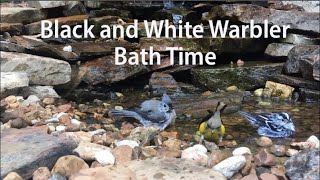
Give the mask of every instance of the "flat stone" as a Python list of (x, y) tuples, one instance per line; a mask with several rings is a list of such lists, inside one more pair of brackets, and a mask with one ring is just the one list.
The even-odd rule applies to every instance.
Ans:
[(283, 67), (283, 63), (259, 63), (253, 62), (246, 66), (246, 62), (244, 66), (240, 67), (230, 68), (232, 67), (213, 67), (205, 68), (203, 67), (199, 68), (195, 68), (191, 70), (193, 82), (201, 87), (211, 90), (224, 89), (232, 85), (236, 85), (239, 89), (248, 90), (255, 89), (261, 87), (265, 85), (266, 81), (275, 76), (281, 74), (282, 69)]
[(304, 88), (300, 88), (299, 90), (300, 98), (305, 101), (314, 100), (319, 101), (320, 99), (320, 91), (318, 90), (312, 90)]
[(107, 56), (86, 62), (85, 64), (81, 66), (81, 68), (85, 73), (83, 77), (83, 80), (88, 83), (94, 85), (101, 84), (99, 83), (109, 84), (123, 80), (147, 72), (147, 70), (145, 66), (140, 64), (141, 65), (131, 65), (127, 63), (125, 65), (121, 65), (121, 66), (115, 64), (115, 60), (114, 56)]
[(39, 127), (31, 127), (20, 129), (14, 129), (12, 128), (3, 130), (1, 134), (1, 178), (4, 178), (4, 176), (13, 171), (19, 173), (24, 179), (28, 179), (32, 177), (32, 173), (39, 167), (47, 167), (52, 168), (57, 159), (64, 155), (71, 154), (76, 145), (72, 140), (60, 137), (53, 136), (47, 134), (48, 129), (47, 126), (41, 126)]
[(67, 155), (59, 158), (52, 169), (51, 173), (53, 174), (57, 174), (56, 173), (68, 178), (69, 177), (73, 174), (77, 173), (78, 172), (82, 169), (88, 169), (89, 167), (87, 163), (82, 159), (74, 155)]
[(23, 24), (21, 23), (0, 23), (0, 31), (1, 33), (5, 32), (9, 32), (11, 35), (14, 34), (21, 34), (23, 26)]
[(273, 78), (274, 81), (284, 84), (295, 87), (305, 88), (309, 89), (320, 90), (320, 83), (315, 81), (307, 80), (306, 80), (302, 78), (290, 76), (281, 74), (282, 75), (278, 75)]
[(216, 54), (227, 53), (252, 53), (263, 52), (267, 46), (267, 43), (262, 41), (258, 39), (248, 38), (233, 38), (227, 37), (223, 38), (219, 37), (215, 38), (207, 37), (200, 38), (202, 39), (196, 38), (140, 38), (140, 45), (141, 43), (140, 49), (144, 49), (148, 51), (152, 45), (154, 51), (165, 52), (167, 47), (182, 47), (184, 51), (199, 52), (206, 53), (214, 51)]
[(25, 87), (29, 85), (29, 77), (28, 79), (27, 73), (19, 72), (2, 72), (0, 73), (1, 75), (1, 94), (14, 89), (19, 88)]
[[(86, 15), (75, 15), (77, 16), (72, 16), (56, 18), (52, 19), (46, 19), (52, 23), (54, 27), (55, 21), (56, 20), (58, 20), (59, 24), (67, 25), (72, 26), (80, 24), (83, 24), (84, 20), (88, 19), (88, 16)], [(25, 25), (25, 28), (26, 34), (31, 35), (36, 34), (40, 34), (41, 30), (41, 21), (38, 21), (33, 23)]]
[(314, 37), (303, 35), (298, 34), (288, 33), (286, 38), (284, 38), (280, 39), (280, 42), (285, 43), (287, 43), (297, 45), (303, 45), (301, 44), (308, 45), (316, 45), (320, 43), (320, 38)]
[(15, 52), (25, 53), (26, 51), (27, 50), (23, 47), (14, 43), (6, 41), (0, 41), (1, 45), (0, 47), (0, 51)]
[(72, 2), (64, 1), (32, 1), (28, 2), (29, 3), (27, 4), (31, 7), (39, 9), (53, 8), (58, 7), (69, 5)]
[(213, 169), (218, 171), (222, 173), (222, 174), (228, 178), (230, 178), (236, 173), (243, 167), (245, 166), (246, 162), (246, 160), (244, 156), (240, 155), (241, 156), (233, 156), (226, 159), (214, 166)]
[(27, 86), (29, 87), (25, 87), (20, 90), (20, 94), (21, 94), (25, 97), (27, 97), (31, 95), (35, 95), (41, 100), (42, 100), (49, 97), (54, 98), (58, 98), (60, 97), (57, 93), (53, 88), (52, 86)]
[(263, 24), (264, 20), (268, 20), (268, 23), (274, 25), (290, 25), (290, 29), (296, 30), (300, 30), (308, 32), (319, 33), (320, 31), (320, 26), (319, 17), (318, 13), (314, 13), (299, 11), (288, 11), (280, 10), (265, 8), (261, 6), (246, 4), (223, 4), (225, 5), (220, 5), (213, 7), (206, 17), (205, 20), (214, 20), (227, 18), (239, 21), (243, 23), (250, 23), (251, 19), (257, 24)]
[(280, 1), (284, 4), (282, 5), (295, 5), (303, 8), (305, 10), (303, 11), (310, 12), (319, 13), (319, 10), (320, 6), (318, 2), (314, 1)]
[(42, 20), (46, 18), (47, 16), (47, 12), (39, 9), (27, 7), (1, 7), (1, 23), (21, 23), (26, 24)]
[(225, 180), (226, 178), (220, 173), (211, 169), (206, 168), (198, 165), (191, 160), (184, 159), (168, 158), (159, 158), (150, 158), (142, 161), (140, 160), (131, 161), (127, 164), (122, 166), (121, 165), (114, 167), (107, 167), (91, 168), (87, 170), (82, 170), (78, 173), (70, 177), (70, 180), (77, 180), (86, 179), (90, 180), (97, 179), (113, 179), (113, 177), (117, 177), (117, 179), (182, 179), (208, 179)]
[(270, 56), (273, 57), (287, 57), (289, 52), (294, 46), (295, 45), (290, 44), (280, 43), (271, 43), (271, 45), (270, 43), (265, 51), (265, 54)]
[(14, 71), (18, 71), (27, 73), (31, 84), (48, 85), (55, 85), (67, 83), (71, 77), (71, 66), (67, 62), (51, 58), (44, 57), (27, 54), (11, 52), (1, 52), (1, 71), (6, 72)]

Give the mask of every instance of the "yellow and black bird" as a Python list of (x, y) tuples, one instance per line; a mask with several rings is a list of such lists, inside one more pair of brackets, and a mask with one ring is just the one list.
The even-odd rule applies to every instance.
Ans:
[(209, 114), (204, 118), (203, 118), (199, 126), (199, 130), (198, 133), (200, 133), (201, 137), (201, 143), (205, 138), (205, 140), (212, 141), (218, 143), (220, 143), (225, 133), (225, 128), (223, 124), (222, 123), (221, 116), (221, 112), (225, 109), (227, 105), (226, 104), (222, 102), (218, 102), (215, 112), (209, 111), (208, 110)]

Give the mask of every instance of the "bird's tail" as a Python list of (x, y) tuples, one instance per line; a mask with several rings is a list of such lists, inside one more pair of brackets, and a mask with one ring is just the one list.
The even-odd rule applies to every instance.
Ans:
[(124, 117), (133, 118), (137, 120), (142, 124), (145, 125), (145, 123), (143, 122), (145, 122), (144, 118), (143, 118), (137, 113), (133, 111), (123, 110), (112, 110), (108, 112), (110, 118), (111, 117)]
[(243, 116), (253, 125), (257, 127), (259, 127), (260, 124), (254, 115), (251, 114), (243, 111), (239, 111), (238, 113)]

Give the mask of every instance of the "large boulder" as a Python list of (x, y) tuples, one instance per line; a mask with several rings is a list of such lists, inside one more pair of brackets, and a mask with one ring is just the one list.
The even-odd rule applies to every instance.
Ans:
[(315, 45), (298, 45), (291, 49), (288, 55), (287, 61), (286, 62), (284, 68), (286, 74), (297, 74), (301, 73), (302, 74), (304, 78), (313, 80), (313, 65), (317, 63), (314, 63), (319, 60), (319, 56), (320, 52), (319, 46)]
[(288, 11), (265, 8), (260, 6), (247, 4), (226, 4), (222, 5), (214, 6), (205, 18), (207, 20), (212, 20), (223, 19), (227, 18), (230, 19), (237, 20), (243, 23), (250, 23), (251, 19), (257, 24), (263, 24), (264, 20), (268, 20), (268, 23), (274, 25), (290, 25), (290, 29), (297, 30), (306, 31), (316, 33), (320, 33), (320, 20), (319, 13), (314, 13), (299, 11)]
[(21, 23), (26, 24), (42, 20), (46, 18), (47, 16), (47, 12), (39, 9), (27, 7), (1, 7), (1, 23)]
[(277, 82), (288, 85), (294, 87), (305, 88), (309, 89), (320, 90), (320, 82), (313, 81), (304, 79), (300, 77), (296, 77), (280, 74), (282, 75), (278, 75), (273, 78), (272, 79)]
[(234, 85), (241, 89), (248, 90), (254, 89), (265, 86), (266, 81), (275, 76), (281, 74), (282, 69), (283, 67), (283, 63), (267, 63), (269, 64), (253, 65), (246, 65), (242, 67), (234, 67), (236, 68), (228, 67), (220, 67), (198, 68), (192, 69), (191, 74), (192, 72), (192, 78), (193, 82), (201, 86), (202, 87), (210, 90), (225, 89), (230, 86)]
[(312, 37), (304, 35), (289, 33), (288, 33), (286, 38), (284, 38), (280, 39), (280, 42), (285, 43), (293, 44), (297, 45), (301, 44), (308, 45), (315, 45), (320, 44), (320, 39), (319, 37), (315, 38), (317, 37)]
[(47, 126), (42, 126), (38, 127), (34, 127), (19, 129), (14, 129), (12, 128), (3, 130), (1, 134), (1, 178), (3, 178), (9, 173), (13, 171), (19, 173), (24, 179), (28, 179), (32, 177), (32, 173), (39, 167), (48, 167), (51, 169), (59, 157), (66, 155), (71, 154), (73, 150), (76, 146), (75, 142), (69, 139), (54, 136), (47, 134), (48, 129)]
[(141, 74), (145, 72), (147, 72), (147, 68), (143, 65), (139, 64), (140, 65), (131, 65), (127, 63), (123, 65), (116, 65), (114, 56), (106, 56), (90, 61), (86, 62), (81, 68), (85, 73), (83, 77), (83, 80), (88, 83), (94, 85), (102, 83), (106, 84), (110, 84), (116, 82)]
[(294, 46), (293, 44), (279, 43), (272, 43), (270, 44), (269, 44), (265, 51), (265, 54), (270, 56), (273, 57), (287, 57), (289, 52), (290, 52), (290, 51)]
[(151, 158), (141, 161), (142, 160), (129, 161), (125, 166), (120, 165), (115, 167), (103, 167), (93, 168), (82, 170), (75, 174), (70, 177), (70, 180), (75, 180), (86, 179), (91, 180), (95, 179), (99, 180), (108, 179), (208, 179), (225, 180), (226, 178), (220, 173), (216, 171), (197, 165), (197, 163), (191, 160), (184, 159), (168, 158)]
[(319, 149), (313, 149), (311, 150), (304, 150), (298, 153), (291, 157), (285, 162), (286, 174), (289, 178), (290, 179), (320, 179), (320, 153)]
[(66, 62), (61, 60), (33, 55), (20, 53), (10, 52), (1, 52), (0, 56), (1, 58), (1, 72), (23, 72), (27, 73), (31, 84), (46, 85), (55, 85), (64, 84), (70, 81), (71, 75), (71, 66)]
[(23, 24), (21, 23), (0, 23), (0, 33), (7, 32), (9, 32), (11, 34), (21, 34), (21, 33), (23, 29)]
[(0, 84), (1, 90), (0, 89), (1, 95), (1, 97), (4, 96), (11, 94), (12, 91), (17, 90), (20, 88), (25, 87), (29, 85), (29, 79), (27, 75), (27, 73), (19, 72), (1, 72), (1, 86)]

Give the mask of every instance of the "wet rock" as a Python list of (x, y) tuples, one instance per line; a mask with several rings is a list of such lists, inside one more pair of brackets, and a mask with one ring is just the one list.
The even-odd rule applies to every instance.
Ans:
[(280, 39), (280, 42), (285, 43), (287, 43), (297, 45), (303, 44), (306, 45), (314, 45), (319, 44), (320, 40), (319, 38), (315, 38), (308, 36), (297, 34), (288, 33), (286, 38), (282, 39)]
[(271, 81), (267, 81), (265, 86), (265, 90), (266, 89), (271, 92), (271, 96), (280, 97), (282, 99), (287, 99), (292, 97), (292, 94), (294, 90), (294, 88), (284, 84), (276, 83)]
[(1, 90), (0, 89), (1, 95), (1, 97), (5, 97), (9, 95), (13, 92), (19, 88), (25, 87), (29, 85), (29, 78), (27, 77), (27, 73), (17, 72), (2, 72), (0, 73), (1, 77), (1, 86), (0, 84)]
[(279, 75), (275, 77), (274, 76), (274, 81), (284, 84), (294, 87), (298, 87), (303, 88), (315, 90), (320, 90), (320, 83), (315, 81), (307, 80), (302, 78), (296, 77), (285, 75)]
[(1, 7), (1, 23), (21, 23), (26, 24), (41, 20), (46, 18), (47, 17), (47, 13), (46, 12), (39, 9), (26, 7)]
[(59, 157), (70, 154), (75, 147), (75, 143), (71, 140), (64, 137), (55, 137), (47, 134), (48, 128), (45, 126), (38, 127), (33, 127), (20, 129), (6, 129), (2, 131), (1, 136), (1, 176), (2, 178), (10, 172), (14, 171), (20, 174), (23, 178), (27, 179), (32, 177), (32, 173), (40, 166), (47, 167), (51, 168)]
[(182, 151), (181, 158), (184, 159), (191, 159), (202, 165), (206, 165), (208, 160), (208, 156), (206, 155), (207, 149), (202, 145), (198, 144), (188, 148)]
[(118, 165), (123, 164), (132, 160), (133, 158), (133, 150), (130, 146), (125, 145), (117, 147), (112, 150), (112, 153), (115, 157), (115, 163)]
[(257, 176), (258, 175), (252, 174), (248, 174), (250, 175), (245, 176), (239, 180), (259, 180)]
[(48, 167), (40, 167), (35, 171), (33, 173), (33, 180), (46, 180), (50, 179), (51, 175), (51, 173)]
[(78, 157), (73, 155), (68, 155), (59, 158), (53, 168), (51, 172), (52, 174), (59, 173), (59, 174), (68, 178), (69, 177), (73, 174), (77, 173), (78, 172), (82, 169), (86, 169), (89, 168), (88, 164), (86, 164), (86, 162)]
[(319, 174), (320, 169), (319, 160), (319, 153), (320, 151), (317, 149), (314, 149), (310, 150), (305, 150), (291, 157), (286, 161), (285, 165), (286, 171), (286, 175), (287, 175), (289, 179), (319, 179)]
[(263, 180), (278, 180), (278, 179), (275, 175), (267, 173), (264, 173), (260, 175), (260, 179)]
[(320, 66), (315, 63), (320, 61), (320, 50), (317, 51), (318, 54), (312, 54), (304, 56), (301, 56), (299, 64), (300, 68), (300, 73), (301, 71), (302, 76), (304, 79), (313, 80), (319, 80), (319, 73), (318, 75), (319, 70), (318, 67)]
[(167, 149), (171, 151), (180, 150), (181, 148), (182, 142), (180, 140), (176, 139), (170, 139), (165, 141), (164, 141), (162, 145), (162, 147)]
[(299, 91), (300, 96), (301, 100), (306, 101), (312, 100), (316, 100), (316, 101), (320, 99), (320, 91), (316, 90), (313, 90), (304, 88), (300, 88)]
[(287, 57), (289, 52), (294, 46), (295, 45), (290, 44), (280, 43), (271, 43), (271, 45), (270, 43), (265, 51), (265, 54), (270, 56), (273, 57)]
[(240, 148), (236, 148), (232, 153), (234, 157), (235, 156), (247, 154), (251, 154), (251, 150), (249, 148), (245, 147), (238, 147)]
[(25, 53), (26, 51), (27, 50), (23, 47), (14, 43), (5, 41), (0, 41), (1, 43), (0, 51), (15, 52)]
[(10, 172), (6, 177), (5, 176), (3, 180), (23, 180), (23, 179), (20, 175), (15, 172)]
[(107, 84), (108, 84), (120, 81), (147, 72), (146, 67), (143, 65), (136, 65), (132, 66), (127, 63), (123, 65), (119, 66), (120, 65), (115, 65), (115, 58), (112, 56), (107, 56), (86, 62), (81, 68), (85, 71), (85, 76), (84, 74), (83, 80), (88, 83), (94, 85), (102, 83)]
[(260, 89), (256, 89), (254, 92), (254, 95), (258, 97), (261, 97), (263, 94), (264, 89), (262, 88), (258, 88)]
[(207, 165), (210, 169), (211, 168), (225, 159), (226, 159), (231, 156), (232, 156), (232, 153), (230, 151), (224, 150), (223, 151), (217, 150), (218, 151), (213, 151), (209, 156), (208, 162)]
[[(8, 32), (12, 35), (15, 34), (13, 35), (17, 34), (21, 34), (23, 26), (23, 24), (21, 23), (0, 23), (0, 33), (7, 32)], [(2, 46), (3, 45), (2, 43), (4, 42), (1, 42)]]
[(231, 91), (237, 91), (238, 89), (238, 87), (236, 86), (230, 86), (226, 88), (226, 91), (230, 92)]
[(114, 165), (115, 161), (115, 158), (113, 154), (108, 150), (102, 150), (104, 151), (99, 151), (95, 153), (95, 160), (100, 163), (100, 164), (104, 166), (107, 165)]
[[(287, 60), (284, 66), (285, 73), (288, 74), (297, 74), (302, 72), (303, 71), (308, 71), (304, 69), (302, 69), (300, 67), (301, 58), (306, 57), (307, 57), (310, 55), (315, 55), (319, 54), (319, 50), (317, 45), (298, 45), (291, 49), (291, 51), (289, 52)], [(314, 70), (310, 71), (313, 72), (313, 71)]]
[(70, 79), (71, 73), (71, 69), (70, 65), (66, 62), (59, 60), (27, 54), (18, 53), (10, 52), (1, 52), (1, 58), (4, 58), (1, 62), (1, 71), (7, 71), (5, 72), (15, 71), (19, 71), (27, 73), (31, 84), (48, 85), (55, 85), (67, 83)]
[(319, 33), (320, 31), (319, 20), (318, 13), (312, 13), (297, 11), (285, 11), (265, 8), (260, 6), (253, 5), (247, 4), (226, 4), (222, 5), (214, 6), (205, 18), (207, 20), (214, 20), (224, 18), (232, 18), (233, 20), (237, 20), (243, 23), (250, 23), (251, 20), (258, 24), (263, 24), (264, 20), (268, 20), (268, 23), (274, 25), (290, 25), (290, 29), (306, 31), (307, 32)]
[(235, 68), (226, 67), (218, 68), (206, 68), (192, 69), (191, 74), (192, 72), (192, 78), (193, 82), (205, 88), (212, 90), (220, 89), (224, 89), (229, 86), (234, 85), (241, 89), (248, 90), (258, 88), (265, 85), (265, 82), (272, 77), (281, 74), (282, 69), (284, 64), (280, 63), (275, 63), (273, 64), (266, 64), (262, 65), (246, 66)]
[(95, 159), (95, 154), (98, 152), (106, 150), (111, 152), (111, 149), (108, 147), (101, 145), (93, 143), (87, 142), (82, 141), (76, 149), (74, 149), (74, 152), (78, 154), (80, 158), (81, 158), (87, 161), (90, 161)]
[(286, 153), (286, 147), (283, 145), (272, 145), (270, 148), (271, 153), (275, 155), (275, 156), (279, 156), (280, 157), (285, 155)]
[(170, 94), (172, 94), (178, 91), (179, 91), (179, 87), (175, 79), (169, 74), (167, 74), (159, 72), (154, 72), (149, 80), (149, 86), (151, 93), (155, 96), (160, 96), (165, 93)]
[[(61, 18), (46, 19), (54, 24), (54, 21), (57, 20), (58, 20), (59, 24), (62, 24), (72, 26), (79, 24), (83, 24), (84, 20), (88, 19), (88, 16), (86, 15), (75, 15), (77, 16), (60, 17)], [(41, 32), (41, 21), (36, 21), (38, 22), (35, 22), (25, 25), (25, 30), (26, 34), (31, 35), (36, 34), (40, 34)]]
[(289, 149), (286, 151), (286, 155), (290, 157), (293, 156), (299, 152), (298, 150), (294, 149)]
[(276, 164), (274, 156), (271, 154), (265, 149), (261, 149), (254, 157), (255, 164), (258, 166), (272, 166)]
[(245, 165), (246, 161), (246, 160), (244, 156), (234, 156), (226, 159), (221, 162), (213, 167), (213, 169), (218, 171), (222, 173), (225, 177), (230, 178), (236, 173)]
[(97, 168), (87, 170), (83, 170), (76, 174), (70, 178), (71, 180), (89, 177), (92, 177), (92, 179), (98, 179), (99, 177), (102, 179), (114, 179), (111, 177), (116, 177), (119, 179), (162, 179), (181, 179), (183, 176), (183, 179), (208, 179), (213, 178), (219, 180), (225, 180), (226, 178), (220, 173), (213, 170), (202, 167), (197, 165), (193, 162), (185, 159), (165, 158), (152, 158), (142, 161), (131, 161), (126, 167), (122, 166)]
[(116, 142), (116, 146), (128, 145), (129, 146), (132, 148), (139, 147), (139, 145), (136, 141), (128, 140), (121, 140), (123, 141)]
[(35, 95), (40, 99), (42, 100), (46, 98), (58, 98), (60, 97), (57, 93), (53, 88), (52, 86), (28, 86), (30, 87), (25, 87), (20, 90), (21, 94), (25, 97), (27, 97), (31, 95)]
[(273, 145), (271, 144), (273, 144), (271, 139), (267, 137), (263, 137), (265, 136), (261, 137), (258, 139), (256, 141), (257, 144), (262, 147), (269, 147)]

